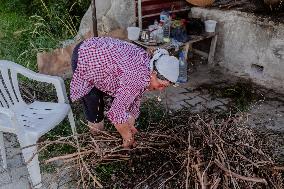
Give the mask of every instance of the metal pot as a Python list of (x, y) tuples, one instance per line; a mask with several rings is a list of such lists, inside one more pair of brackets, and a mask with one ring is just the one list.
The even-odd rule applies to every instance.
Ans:
[(143, 30), (141, 34), (141, 40), (145, 42), (148, 42), (150, 39), (150, 32), (147, 30)]

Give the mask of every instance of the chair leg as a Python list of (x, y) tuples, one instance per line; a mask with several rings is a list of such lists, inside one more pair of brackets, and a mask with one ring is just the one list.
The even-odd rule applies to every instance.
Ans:
[(73, 135), (74, 135), (78, 132), (76, 130), (75, 122), (72, 110), (70, 110), (68, 114), (68, 118), (70, 123)]
[(3, 164), (3, 168), (6, 169), (7, 167), (7, 160), (5, 148), (4, 141), (3, 132), (0, 132), (0, 147), (2, 160)]
[[(34, 187), (35, 188), (39, 188), (42, 186), (41, 179), (40, 167), (39, 164), (38, 155), (33, 156), (37, 151), (36, 141), (32, 142), (19, 139), (19, 140), (21, 147), (30, 146), (32, 147), (23, 148), (22, 152), (24, 159), (27, 164), (27, 168), (31, 179), (32, 184)], [(31, 160), (32, 156), (34, 158)], [(34, 146), (31, 146), (32, 145)]]

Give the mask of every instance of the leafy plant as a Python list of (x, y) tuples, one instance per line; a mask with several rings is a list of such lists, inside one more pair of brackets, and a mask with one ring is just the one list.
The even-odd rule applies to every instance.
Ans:
[(80, 22), (90, 3), (90, 0), (61, 0), (57, 1), (53, 0), (2, 0), (0, 6), (0, 59), (4, 59), (11, 60), (35, 71), (37, 70), (36, 58), (37, 52), (47, 51), (59, 47), (60, 42), (73, 37), (76, 35)]

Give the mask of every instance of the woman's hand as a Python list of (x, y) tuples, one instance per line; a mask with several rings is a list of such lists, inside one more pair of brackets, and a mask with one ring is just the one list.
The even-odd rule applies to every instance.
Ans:
[(129, 118), (127, 122), (122, 124), (116, 124), (115, 127), (116, 129), (120, 134), (123, 140), (123, 147), (126, 148), (135, 147), (136, 143), (135, 142), (134, 135), (138, 132), (136, 128), (134, 127), (135, 123), (135, 118), (133, 116), (129, 116)]
[(128, 121), (130, 129), (134, 136), (136, 133), (138, 133), (138, 131), (135, 127), (135, 118), (131, 115), (130, 114)]
[(134, 135), (131, 130), (128, 122), (121, 124), (116, 124), (115, 127), (116, 129), (120, 134), (123, 140), (123, 142), (122, 146), (125, 148), (129, 148), (133, 146), (135, 144)]

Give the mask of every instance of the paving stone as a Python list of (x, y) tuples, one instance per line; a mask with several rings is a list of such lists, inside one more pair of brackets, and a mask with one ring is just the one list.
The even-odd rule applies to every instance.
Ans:
[(10, 172), (12, 179), (13, 180), (25, 180), (23, 181), (27, 180), (28, 182), (29, 178), (29, 174), (26, 166), (21, 166), (23, 167), (13, 168), (11, 169)]
[(13, 158), (9, 159), (7, 159), (8, 168), (17, 168), (23, 166), (24, 164), (23, 160), (21, 155), (15, 155), (17, 156), (13, 156)]
[(193, 92), (189, 93), (184, 93), (184, 95), (185, 95), (189, 98), (191, 99), (198, 96), (199, 94), (200, 96), (200, 92)]
[(222, 105), (227, 105), (231, 100), (228, 98), (217, 98), (219, 99), (215, 99), (218, 101), (222, 103), (224, 104)]
[(200, 97), (205, 99), (207, 101), (212, 100), (212, 96), (209, 94), (203, 94), (199, 95)]
[(186, 91), (190, 93), (191, 93), (195, 90), (192, 88), (185, 88)]
[(188, 96), (181, 94), (173, 96), (166, 98), (169, 100), (173, 102), (174, 103), (183, 101), (189, 99)]
[(0, 189), (32, 189), (32, 188), (29, 182), (27, 181), (14, 181), (14, 182), (1, 186), (0, 185)]
[(168, 104), (170, 104), (169, 107), (171, 110), (177, 110), (181, 109), (185, 107), (188, 107), (188, 104), (184, 101), (180, 101), (178, 102), (172, 103), (174, 102), (170, 103)]
[(217, 100), (210, 100), (212, 101), (207, 101), (205, 106), (209, 109), (213, 109), (218, 106), (222, 106), (223, 104), (223, 103)]
[(198, 96), (196, 96), (196, 97), (189, 100), (185, 100), (185, 102), (191, 106), (194, 106), (200, 103), (205, 102), (205, 99), (202, 98)]
[(61, 174), (55, 176), (55, 175), (51, 173), (46, 173), (42, 176), (42, 180), (43, 186), (41, 189), (73, 189), (77, 188), (76, 185), (75, 181), (73, 181), (73, 180), (68, 173), (68, 172), (63, 171), (59, 173)]
[(5, 172), (0, 173), (0, 186), (11, 183), (11, 177), (8, 171), (3, 171)]
[(7, 158), (9, 159), (13, 158), (13, 157), (21, 154), (22, 153), (20, 148), (8, 147), (6, 149)]
[(174, 95), (179, 94), (188, 93), (188, 91), (184, 88), (180, 87), (176, 87), (172, 86), (170, 88), (169, 86), (166, 90), (166, 93), (171, 94), (176, 94)]

